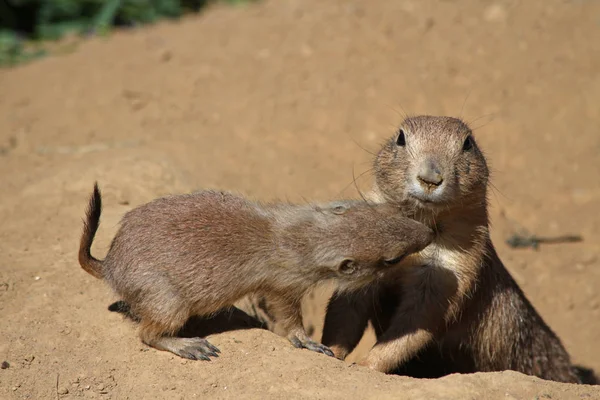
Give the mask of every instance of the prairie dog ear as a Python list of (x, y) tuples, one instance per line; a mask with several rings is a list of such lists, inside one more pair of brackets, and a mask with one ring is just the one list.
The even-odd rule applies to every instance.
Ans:
[(347, 212), (349, 208), (348, 206), (342, 205), (338, 205), (334, 206), (330, 209), (331, 213), (338, 215), (341, 215)]
[(353, 274), (356, 270), (356, 266), (354, 260), (351, 258), (344, 258), (338, 265), (338, 271), (343, 274), (348, 275)]

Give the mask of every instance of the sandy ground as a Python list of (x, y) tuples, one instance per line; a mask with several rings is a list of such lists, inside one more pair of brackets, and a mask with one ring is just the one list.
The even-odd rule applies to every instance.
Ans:
[[(369, 188), (371, 154), (399, 123), (404, 112), (462, 116), (471, 122), (492, 166), (494, 189), (490, 198), (494, 240), (505, 264), (550, 326), (559, 334), (575, 362), (600, 371), (600, 182), (600, 1), (371, 1), (274, 0), (247, 7), (216, 7), (199, 16), (89, 41), (73, 52), (0, 73), (0, 361), (6, 360), (11, 367), (0, 370), (0, 399), (268, 398), (555, 399), (600, 399), (600, 388), (552, 383), (512, 372), (452, 376), (430, 381), (381, 374), (303, 350), (293, 349), (284, 339), (262, 329), (229, 330), (209, 337), (223, 352), (215, 362), (193, 362), (147, 348), (137, 340), (134, 326), (106, 308), (116, 298), (103, 284), (80, 270), (76, 256), (83, 212), (94, 181), (98, 179), (105, 195), (103, 222), (93, 251), (102, 256), (124, 211), (160, 195), (204, 188), (232, 189), (257, 199), (321, 200), (357, 196), (352, 175), (360, 176), (358, 187)], [(510, 249), (504, 242), (512, 233), (525, 231), (541, 235), (582, 234), (584, 242), (542, 246), (539, 251)], [(306, 301), (306, 322), (319, 340), (328, 286)], [(368, 333), (350, 361), (367, 351), (373, 338)]]

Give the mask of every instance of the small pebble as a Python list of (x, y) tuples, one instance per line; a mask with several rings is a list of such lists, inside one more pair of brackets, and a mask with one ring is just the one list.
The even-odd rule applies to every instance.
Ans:
[(271, 54), (270, 55), (270, 50), (265, 48), (265, 49), (260, 50), (257, 54), (257, 57), (260, 59), (265, 59), (269, 58)]
[(313, 53), (313, 49), (309, 46), (305, 44), (301, 48), (301, 54), (305, 57), (310, 57)]
[(1, 369), (8, 369), (10, 366), (9, 362), (7, 361), (3, 361), (1, 365)]
[(34, 279), (37, 281), (41, 279), (41, 277), (40, 276), (36, 276)]
[(172, 53), (169, 51), (165, 51), (161, 53), (160, 60), (163, 62), (167, 62), (171, 60), (172, 58)]
[(597, 256), (594, 254), (589, 254), (581, 258), (581, 263), (585, 265), (589, 265), (595, 263), (597, 260)]
[(507, 12), (505, 8), (500, 4), (492, 4), (485, 10), (484, 15), (484, 19), (489, 22), (504, 22), (507, 18)]
[(65, 395), (69, 393), (69, 390), (65, 387), (61, 387), (58, 391), (59, 394), (61, 395)]

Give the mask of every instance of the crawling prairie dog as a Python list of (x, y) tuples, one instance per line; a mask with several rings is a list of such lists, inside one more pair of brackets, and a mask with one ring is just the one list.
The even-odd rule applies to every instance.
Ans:
[(232, 305), (237, 300), (249, 294), (258, 293), (268, 298), (282, 324), (279, 334), (288, 338), (294, 346), (332, 355), (328, 348), (311, 340), (303, 330), (300, 304), (301, 297), (312, 286), (323, 279), (337, 279), (344, 288), (355, 289), (367, 284), (388, 268), (409, 265), (413, 253), (420, 251), (432, 241), (433, 231), (421, 223), (403, 217), (394, 206), (369, 204), (365, 202), (341, 202), (324, 205), (259, 204), (227, 192), (207, 191), (160, 198), (138, 207), (126, 214), (104, 260), (95, 259), (89, 252), (99, 224), (101, 209), (101, 195), (96, 183), (89, 205), (80, 244), (79, 261), (83, 269), (95, 277), (105, 280), (129, 307), (140, 323), (140, 337), (143, 342), (157, 349), (171, 352), (184, 358), (208, 360), (220, 351), (204, 338), (182, 338), (175, 335), (192, 315), (208, 316)]
[(545, 323), (501, 262), (490, 239), (487, 205), (488, 169), (485, 157), (478, 147), (469, 127), (461, 119), (432, 116), (417, 116), (405, 119), (397, 133), (380, 150), (374, 162), (375, 184), (371, 199), (380, 203), (396, 204), (405, 215), (416, 219), (433, 228), (436, 233), (433, 243), (418, 255), (424, 267), (397, 269), (366, 291), (334, 293), (328, 305), (322, 343), (330, 347), (338, 358), (343, 359), (357, 345), (369, 320), (373, 323), (378, 341), (360, 364), (382, 372), (397, 372), (417, 377), (438, 377), (449, 373), (487, 371), (513, 370), (551, 380), (576, 383), (580, 381), (560, 340)]

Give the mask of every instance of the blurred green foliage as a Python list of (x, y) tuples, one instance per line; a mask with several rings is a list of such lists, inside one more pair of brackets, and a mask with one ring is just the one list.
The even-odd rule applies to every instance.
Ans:
[(10, 66), (43, 56), (47, 53), (43, 48), (32, 43), (48, 40), (57, 40), (70, 33), (81, 35), (94, 34), (106, 34), (114, 27), (131, 27), (151, 23), (164, 18), (177, 18), (188, 12), (197, 12), (210, 3), (221, 1), (235, 4), (252, 0), (0, 0), (0, 66)]

